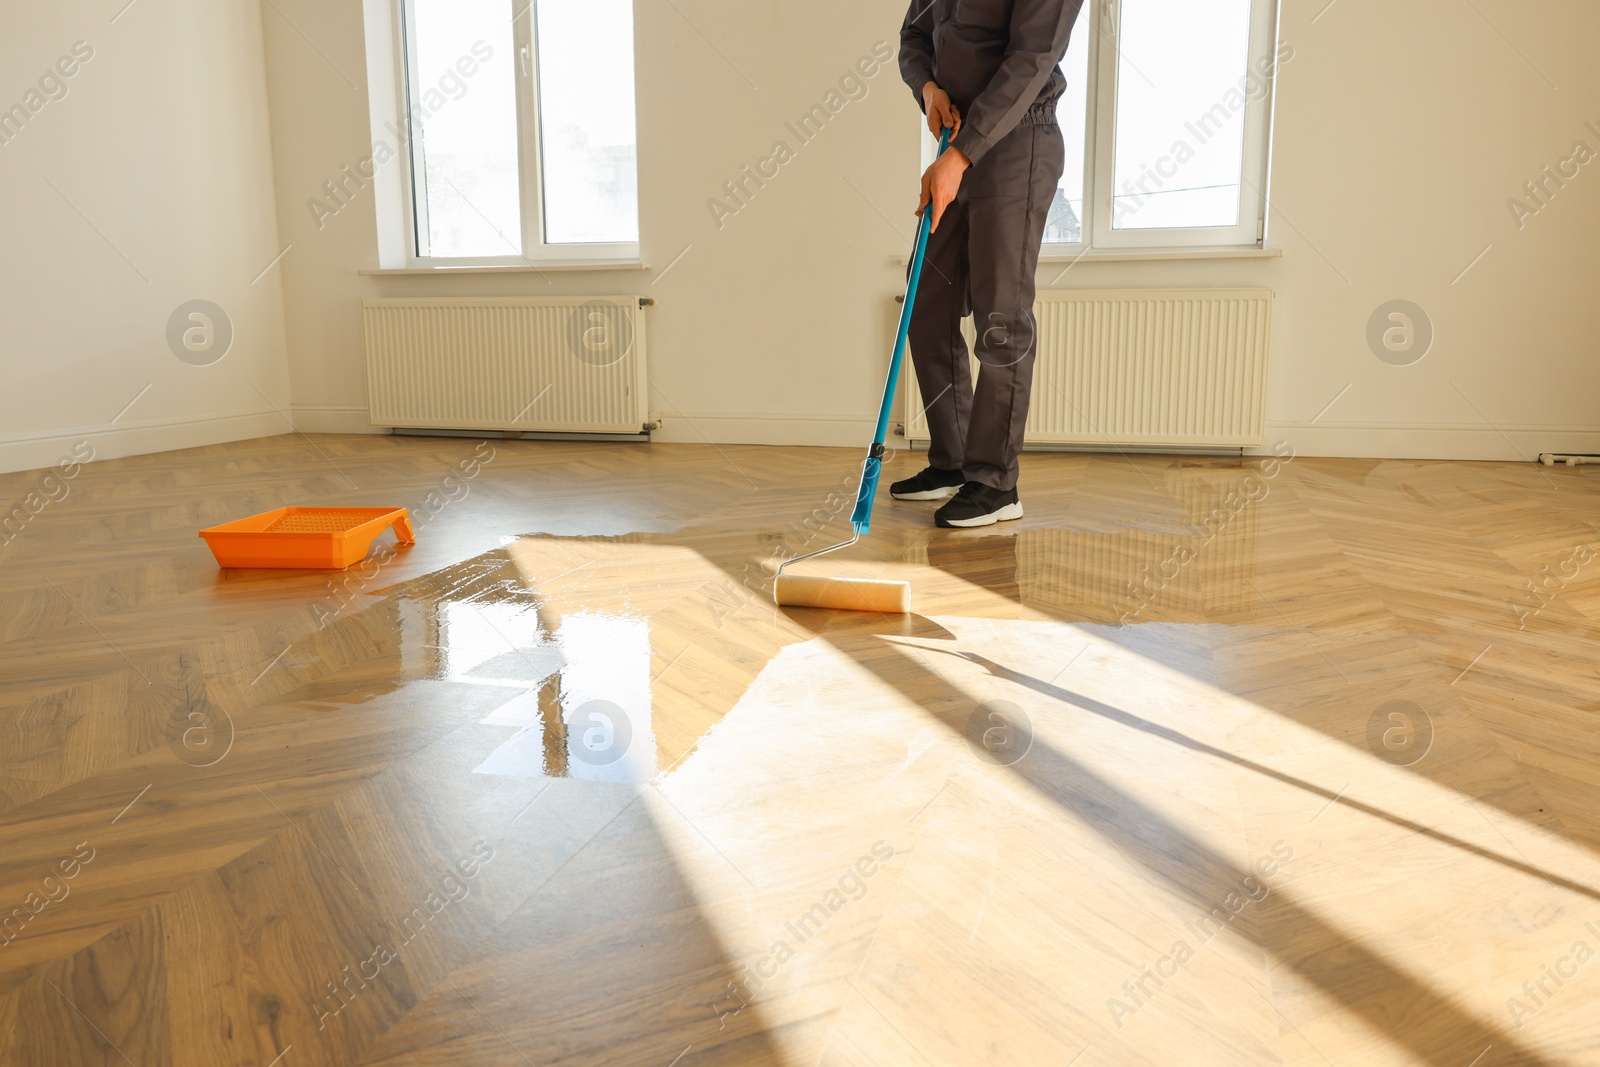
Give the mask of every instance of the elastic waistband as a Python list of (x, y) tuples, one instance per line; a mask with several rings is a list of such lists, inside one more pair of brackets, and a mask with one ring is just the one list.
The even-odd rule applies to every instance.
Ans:
[(1039, 102), (1031, 106), (1019, 122), (1020, 126), (1050, 125), (1057, 123), (1057, 103), (1054, 99), (1047, 102)]

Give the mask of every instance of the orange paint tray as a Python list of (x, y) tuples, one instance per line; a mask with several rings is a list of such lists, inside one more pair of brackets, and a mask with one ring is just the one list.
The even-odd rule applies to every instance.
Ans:
[(221, 568), (343, 569), (365, 558), (374, 539), (392, 525), (399, 543), (415, 544), (406, 508), (348, 508), (284, 507), (201, 530), (198, 535), (206, 541)]

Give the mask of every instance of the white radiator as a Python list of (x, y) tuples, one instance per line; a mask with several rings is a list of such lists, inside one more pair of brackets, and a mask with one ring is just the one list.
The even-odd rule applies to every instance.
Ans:
[[(1034, 310), (1038, 321), (1037, 356), (1025, 444), (1030, 445), (1155, 449), (1259, 446), (1265, 443), (1264, 399), (1272, 294), (1266, 289), (1057, 290), (1038, 293)], [(909, 358), (904, 393), (906, 438), (924, 442), (929, 438), (920, 393)], [(966, 332), (970, 349), (973, 338), (969, 319)]]
[(647, 420), (645, 319), (638, 297), (507, 298), (459, 299), (376, 299), (363, 301), (370, 422), (376, 426), (427, 429), (512, 430), (556, 432), (641, 433)]

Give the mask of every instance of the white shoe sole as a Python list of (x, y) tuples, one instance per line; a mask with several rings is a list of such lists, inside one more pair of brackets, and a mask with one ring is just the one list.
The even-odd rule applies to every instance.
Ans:
[(952, 486), (921, 492), (904, 494), (891, 492), (891, 497), (896, 500), (909, 501), (935, 501), (951, 499), (958, 491), (961, 486)]
[(987, 526), (995, 524), (1001, 521), (1008, 521), (1022, 518), (1024, 514), (1022, 505), (1020, 501), (1008, 505), (988, 514), (970, 519), (948, 520), (948, 526), (956, 528), (970, 528)]

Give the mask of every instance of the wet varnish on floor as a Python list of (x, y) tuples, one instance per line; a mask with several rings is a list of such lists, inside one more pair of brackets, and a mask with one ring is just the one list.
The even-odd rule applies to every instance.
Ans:
[[(1026, 455), (1023, 521), (984, 531), (934, 531), (927, 506), (882, 501), (871, 538), (809, 571), (909, 579), (915, 614), (906, 618), (775, 608), (769, 597), (773, 561), (843, 537), (857, 453), (831, 450), (295, 436), (85, 465), (64, 495), (34, 474), (0, 475), (0, 504), (39, 500), (0, 539), (0, 1064), (301, 1065), (979, 1065), (1576, 1065), (1600, 1063), (1600, 659), (1600, 474), (1519, 464)], [(196, 529), (288, 504), (411, 507), (418, 540), (341, 573), (217, 571)]]

